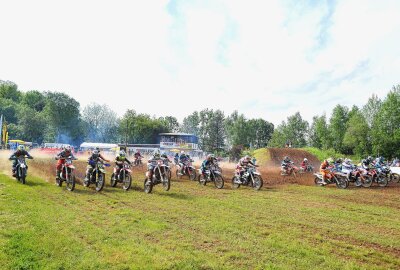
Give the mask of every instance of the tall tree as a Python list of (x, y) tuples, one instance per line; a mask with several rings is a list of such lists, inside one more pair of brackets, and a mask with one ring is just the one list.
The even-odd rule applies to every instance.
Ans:
[(180, 129), (179, 123), (177, 119), (175, 117), (171, 116), (167, 116), (163, 117), (160, 117), (159, 120), (162, 121), (167, 128), (169, 132), (178, 132)]
[(259, 119), (249, 119), (246, 125), (248, 130), (250, 130), (249, 135), (248, 133), (250, 146), (254, 148), (259, 148), (266, 147), (268, 143), (272, 136), (274, 130), (274, 126), (273, 124), (268, 122), (263, 119), (259, 118)]
[(344, 147), (350, 150), (349, 154), (355, 154), (359, 156), (368, 155), (371, 150), (370, 135), (370, 130), (367, 121), (363, 115), (360, 111), (356, 111), (352, 113), (352, 114), (348, 122), (347, 128), (346, 132), (344, 136), (343, 143)]
[(103, 105), (93, 103), (86, 106), (83, 111), (82, 116), (83, 120), (87, 123), (88, 132), (87, 133), (88, 139), (93, 142), (115, 142), (118, 138), (118, 134), (119, 120), (116, 113), (110, 109), (107, 105), (103, 104)]
[(0, 98), (9, 99), (14, 101), (15, 102), (19, 102), (21, 96), (21, 92), (18, 90), (18, 86), (14, 83), (10, 81), (4, 81), (0, 80)]
[(200, 120), (199, 113), (196, 111), (190, 115), (184, 118), (183, 121), (182, 125), (180, 129), (181, 132), (190, 133), (190, 134), (199, 135), (199, 130)]
[(307, 121), (302, 119), (302, 118), (299, 111), (293, 115), (288, 117), (287, 119), (287, 123), (284, 130), (285, 136), (292, 144), (293, 146), (298, 147), (302, 147), (306, 146), (307, 143), (308, 127), (309, 126)]
[(347, 107), (341, 105), (337, 105), (333, 110), (332, 115), (330, 119), (329, 130), (331, 137), (331, 147), (341, 152), (343, 152), (344, 148), (343, 147), (343, 139), (347, 128), (348, 116), (349, 112)]
[(370, 128), (371, 127), (372, 127), (373, 120), (377, 114), (380, 110), (382, 103), (382, 101), (374, 94), (362, 108), (362, 113), (367, 122)]
[(398, 85), (390, 91), (385, 99), (382, 104), (378, 112), (376, 113), (372, 124), (373, 128), (371, 131), (372, 138), (373, 150), (375, 154), (386, 155), (390, 157), (400, 156), (400, 85)]

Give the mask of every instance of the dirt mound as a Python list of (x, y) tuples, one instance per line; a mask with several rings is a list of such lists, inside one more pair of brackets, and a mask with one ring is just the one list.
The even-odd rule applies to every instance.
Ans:
[(297, 165), (298, 165), (302, 162), (304, 158), (308, 159), (310, 164), (315, 168), (319, 167), (321, 162), (319, 161), (317, 157), (304, 150), (300, 149), (288, 148), (268, 148), (271, 158), (268, 165), (273, 166), (280, 166), (281, 163), (285, 156), (287, 156)]

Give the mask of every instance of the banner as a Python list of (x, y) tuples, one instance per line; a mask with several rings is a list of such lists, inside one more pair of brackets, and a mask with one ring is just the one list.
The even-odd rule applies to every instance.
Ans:
[(1, 115), (0, 118), (0, 146), (3, 145), (3, 140), (4, 142), (3, 137), (3, 115)]

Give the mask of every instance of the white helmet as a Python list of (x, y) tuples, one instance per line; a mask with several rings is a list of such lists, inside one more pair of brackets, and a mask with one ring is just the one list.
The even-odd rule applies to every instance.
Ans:
[(307, 162), (309, 160), (306, 158), (304, 158), (304, 162)]
[(18, 145), (18, 150), (22, 151), (25, 150), (25, 146), (23, 145)]
[(122, 151), (119, 151), (119, 156), (124, 157), (126, 156), (126, 154), (124, 150), (120, 150)]
[(184, 154), (185, 152), (183, 150), (179, 153)]

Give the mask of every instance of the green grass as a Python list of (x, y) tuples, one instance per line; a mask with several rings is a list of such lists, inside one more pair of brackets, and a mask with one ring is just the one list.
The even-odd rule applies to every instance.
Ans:
[(292, 185), (277, 187), (267, 187), (258, 192), (245, 188), (233, 191), (227, 183), (224, 190), (217, 190), (211, 186), (202, 187), (185, 179), (180, 182), (173, 182), (170, 192), (165, 192), (158, 184), (153, 194), (144, 194), (141, 181), (135, 176), (134, 190), (125, 192), (120, 188), (111, 188), (107, 185), (103, 192), (97, 194), (93, 189), (80, 186), (72, 193), (33, 176), (28, 176), (27, 185), (23, 185), (0, 173), (0, 269), (7, 269), (400, 269), (400, 220), (399, 211), (400, 199), (397, 187), (388, 189), (361, 189), (339, 190), (332, 188)]
[(257, 164), (264, 165), (271, 159), (270, 154), (267, 148), (259, 148), (261, 149), (254, 150), (252, 154), (257, 160)]
[(343, 154), (341, 154), (337, 152), (333, 149), (327, 149), (325, 150), (317, 148), (309, 147), (301, 148), (317, 157), (320, 161), (322, 161), (328, 158), (336, 158), (343, 157)]

